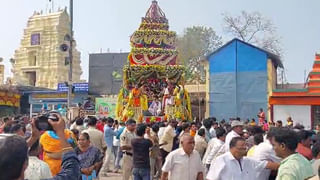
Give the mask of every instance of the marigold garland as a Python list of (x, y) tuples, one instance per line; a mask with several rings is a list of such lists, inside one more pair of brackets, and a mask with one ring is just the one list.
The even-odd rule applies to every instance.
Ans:
[(169, 27), (168, 23), (152, 23), (142, 22), (140, 25), (139, 30), (150, 29), (157, 29), (168, 30), (169, 28)]
[(157, 30), (147, 29), (145, 30), (138, 30), (134, 32), (133, 36), (138, 36), (153, 35), (166, 35), (168, 37), (172, 37), (172, 36), (176, 37), (176, 32), (172, 31), (164, 30)]
[(149, 46), (156, 45), (160, 46), (160, 45), (164, 46), (168, 46), (166, 48), (176, 49), (174, 47), (174, 46), (176, 43), (176, 38), (174, 37), (168, 37), (164, 35), (148, 35), (146, 36), (132, 36), (130, 40), (131, 42), (131, 46), (134, 47)]
[(132, 53), (137, 54), (147, 54), (151, 56), (158, 55), (164, 55), (162, 54), (169, 55), (178, 55), (178, 51), (176, 50), (169, 49), (155, 48), (137, 48), (133, 47), (131, 50)]

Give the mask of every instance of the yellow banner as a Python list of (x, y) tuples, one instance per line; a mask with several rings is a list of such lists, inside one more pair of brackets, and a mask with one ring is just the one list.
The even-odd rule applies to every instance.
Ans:
[(11, 106), (16, 107), (20, 107), (20, 99), (21, 95), (17, 93), (8, 92), (4, 91), (0, 91), (0, 105)]
[[(32, 94), (32, 98), (37, 99), (58, 99), (67, 98), (67, 93), (60, 93), (58, 94)], [(72, 97), (74, 97), (74, 94), (72, 94)]]

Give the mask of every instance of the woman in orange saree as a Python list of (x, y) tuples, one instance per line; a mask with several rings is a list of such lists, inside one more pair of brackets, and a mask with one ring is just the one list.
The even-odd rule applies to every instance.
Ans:
[[(54, 131), (46, 131), (41, 135), (40, 139), (40, 143), (43, 150), (43, 160), (48, 164), (52, 174), (54, 176), (59, 173), (61, 169), (62, 157), (62, 149), (61, 144), (57, 135)], [(76, 139), (73, 133), (69, 130), (65, 129), (65, 137), (70, 144), (74, 147), (75, 147), (76, 143)]]

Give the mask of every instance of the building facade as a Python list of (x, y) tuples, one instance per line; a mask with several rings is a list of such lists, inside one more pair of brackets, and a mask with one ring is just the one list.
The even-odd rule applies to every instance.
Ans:
[(206, 108), (207, 103), (206, 96), (206, 84), (188, 84), (184, 86), (186, 87), (185, 88), (189, 94), (190, 98), (191, 106), (191, 111), (194, 118), (197, 118), (201, 120), (207, 117), (206, 114), (207, 106)]
[(312, 70), (309, 74), (307, 82), (301, 87), (297, 86), (290, 86), (286, 88), (286, 86), (282, 87), (280, 86), (276, 89), (274, 89), (272, 95), (269, 100), (270, 104), (271, 114), (271, 119), (274, 121), (281, 120), (285, 124), (287, 124), (286, 118), (290, 117), (293, 119), (294, 125), (298, 123), (304, 125), (306, 129), (314, 128), (316, 125), (320, 124), (320, 53), (315, 54), (315, 59)]
[(268, 115), (268, 98), (271, 94), (277, 83), (277, 68), (283, 66), (280, 60), (276, 55), (257, 47), (237, 39), (233, 39), (207, 57), (209, 70), (209, 102), (209, 115), (217, 117), (218, 120), (239, 117), (242, 119), (257, 119), (257, 113), (261, 107)]
[(127, 58), (129, 53), (125, 52), (126, 53), (97, 53), (89, 54), (89, 95), (117, 95), (121, 87), (123, 82), (122, 78), (123, 78), (123, 70), (124, 65), (128, 63)]
[[(69, 69), (68, 60), (69, 55), (68, 50), (62, 50), (61, 45), (63, 44), (70, 45), (70, 20), (69, 16), (65, 10), (60, 10), (57, 12), (46, 14), (35, 12), (29, 19), (26, 27), (19, 47), (15, 52), (14, 57), (11, 62), (12, 63), (13, 83), (17, 85), (26, 85), (56, 89), (58, 84), (64, 82), (68, 81), (68, 73)], [(80, 77), (82, 73), (80, 62), (80, 52), (76, 50), (76, 42), (73, 40), (73, 71), (72, 78), (73, 82), (80, 82)]]

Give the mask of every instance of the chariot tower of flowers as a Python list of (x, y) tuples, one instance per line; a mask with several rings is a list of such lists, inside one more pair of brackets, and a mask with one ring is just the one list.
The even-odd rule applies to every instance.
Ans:
[[(151, 5), (137, 30), (132, 35), (130, 39), (131, 47), (131, 51), (128, 56), (128, 63), (123, 70), (123, 88), (119, 91), (116, 113), (117, 118), (123, 121), (131, 118), (139, 122), (146, 121), (152, 121), (164, 119), (191, 119), (191, 112), (190, 99), (188, 94), (184, 87), (184, 78), (185, 68), (177, 63), (177, 59), (178, 53), (176, 49), (176, 33), (169, 30), (169, 24), (164, 12), (160, 8), (157, 1), (152, 1)], [(151, 103), (156, 100), (162, 104), (157, 115), (151, 114), (148, 111)]]

